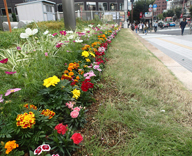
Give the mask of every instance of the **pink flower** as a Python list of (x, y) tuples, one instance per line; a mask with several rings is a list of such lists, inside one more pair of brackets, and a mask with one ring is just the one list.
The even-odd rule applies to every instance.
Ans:
[(58, 48), (59, 48), (64, 44), (60, 42), (61, 43), (57, 43), (56, 46)]
[(79, 112), (75, 110), (71, 112), (70, 115), (72, 118), (77, 118), (79, 114)]
[(42, 149), (40, 145), (39, 147), (34, 150), (34, 155), (37, 155), (35, 154), (40, 155), (42, 153)]
[(20, 51), (21, 51), (21, 47), (17, 47), (17, 50)]
[(98, 50), (100, 52), (105, 52), (105, 47), (99, 47)]
[(5, 71), (6, 74), (11, 75), (16, 73), (16, 71), (12, 72)]
[(7, 96), (14, 92), (16, 92), (22, 89), (20, 88), (15, 88), (13, 89), (8, 89), (6, 93), (5, 92), (5, 96)]
[(48, 57), (48, 52), (47, 53), (46, 51), (45, 56)]
[(69, 109), (72, 109), (73, 107), (73, 105), (71, 101), (68, 103), (66, 103), (66, 107), (67, 105)]
[(8, 59), (8, 58), (1, 60), (0, 63), (4, 63), (3, 64), (7, 63)]
[(79, 107), (75, 107), (74, 109), (73, 107), (73, 111), (78, 111), (79, 113), (80, 109)]
[(93, 71), (89, 71), (89, 72), (84, 74), (84, 77), (86, 77), (86, 79), (90, 79), (92, 76), (96, 76)]
[(66, 31), (60, 31), (60, 34), (65, 36), (67, 34)]
[(1, 98), (4, 96), (3, 95), (0, 95), (0, 103), (1, 103), (5, 100)]
[(87, 33), (90, 33), (90, 31), (87, 31)]
[(51, 156), (59, 156), (59, 154), (54, 154)]
[(56, 33), (55, 33), (51, 36), (56, 36), (58, 34)]
[(51, 147), (47, 144), (43, 144), (41, 147), (43, 151), (50, 151)]
[(93, 68), (99, 71), (103, 71), (101, 70), (99, 65), (95, 65)]

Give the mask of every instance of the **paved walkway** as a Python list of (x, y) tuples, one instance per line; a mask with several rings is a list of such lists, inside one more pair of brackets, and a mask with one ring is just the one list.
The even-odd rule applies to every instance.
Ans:
[(192, 35), (177, 36), (173, 35), (159, 34), (150, 34), (150, 33), (146, 35), (144, 34), (137, 34), (134, 32), (132, 32), (144, 45), (162, 61), (172, 72), (191, 92), (192, 90)]

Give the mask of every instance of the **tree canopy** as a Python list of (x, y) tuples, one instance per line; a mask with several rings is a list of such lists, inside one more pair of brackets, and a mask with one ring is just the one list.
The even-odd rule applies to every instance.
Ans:
[(175, 11), (176, 16), (179, 20), (182, 10), (182, 8), (178, 7), (180, 8), (176, 8)]

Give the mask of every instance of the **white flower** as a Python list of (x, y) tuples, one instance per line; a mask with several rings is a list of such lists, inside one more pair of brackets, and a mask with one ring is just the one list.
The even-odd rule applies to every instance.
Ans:
[(98, 24), (97, 27), (100, 27), (102, 25)]
[(73, 33), (73, 31), (66, 31), (67, 34)]
[(50, 32), (47, 30), (42, 34), (46, 35)]
[(77, 43), (82, 43), (83, 41), (84, 40), (80, 40), (78, 39), (74, 41)]
[(20, 36), (22, 38), (28, 38), (28, 37), (36, 34), (37, 32), (38, 34), (38, 29), (34, 29), (32, 30), (29, 28), (28, 27), (25, 31), (25, 33), (21, 33)]
[(160, 112), (165, 112), (165, 110), (160, 110)]
[(92, 28), (94, 26), (92, 24), (88, 25), (88, 26)]
[(113, 26), (117, 27), (119, 25), (117, 23)]
[(87, 31), (91, 30), (88, 28), (83, 29), (86, 31)]
[(73, 39), (74, 37), (74, 35), (71, 35), (67, 38), (69, 39)]

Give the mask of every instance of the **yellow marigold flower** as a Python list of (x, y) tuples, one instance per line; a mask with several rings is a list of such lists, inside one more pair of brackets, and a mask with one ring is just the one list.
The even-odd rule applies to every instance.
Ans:
[(55, 114), (56, 113), (48, 109), (45, 110), (44, 110), (40, 113), (43, 114), (45, 116), (49, 116), (49, 118), (47, 119), (51, 119)]
[(78, 99), (80, 96), (80, 90), (74, 89), (75, 90), (71, 91), (73, 94), (73, 98)]
[(86, 59), (86, 62), (91, 62), (91, 60), (90, 59)]
[(6, 154), (8, 154), (14, 149), (20, 146), (18, 144), (17, 145), (15, 140), (14, 140), (12, 141), (10, 141), (6, 142), (5, 146), (4, 147), (6, 150)]
[(73, 76), (75, 74), (73, 72), (69, 72), (69, 76)]
[(33, 112), (29, 112), (29, 114), (27, 113), (22, 114), (18, 114), (17, 118), (16, 119), (17, 123), (15, 124), (18, 126), (20, 126), (24, 129), (30, 127), (28, 128), (32, 128), (32, 127), (35, 123), (35, 116)]
[(88, 67), (86, 66), (88, 65), (84, 65), (84, 68)]
[(78, 83), (78, 80), (76, 79), (73, 80)]
[(82, 54), (82, 56), (87, 57), (89, 56), (89, 53), (87, 51), (83, 51)]
[(57, 76), (54, 75), (53, 77), (50, 77), (44, 80), (44, 84), (43, 85), (47, 87), (47, 88), (51, 86), (51, 85), (54, 86), (56, 85), (54, 84), (56, 84), (61, 81), (60, 80)]
[(65, 70), (64, 73), (66, 74), (70, 71), (67, 70)]
[(97, 38), (100, 40), (104, 41), (104, 39), (102, 38)]
[(95, 56), (95, 54), (91, 52), (90, 53), (94, 58)]

